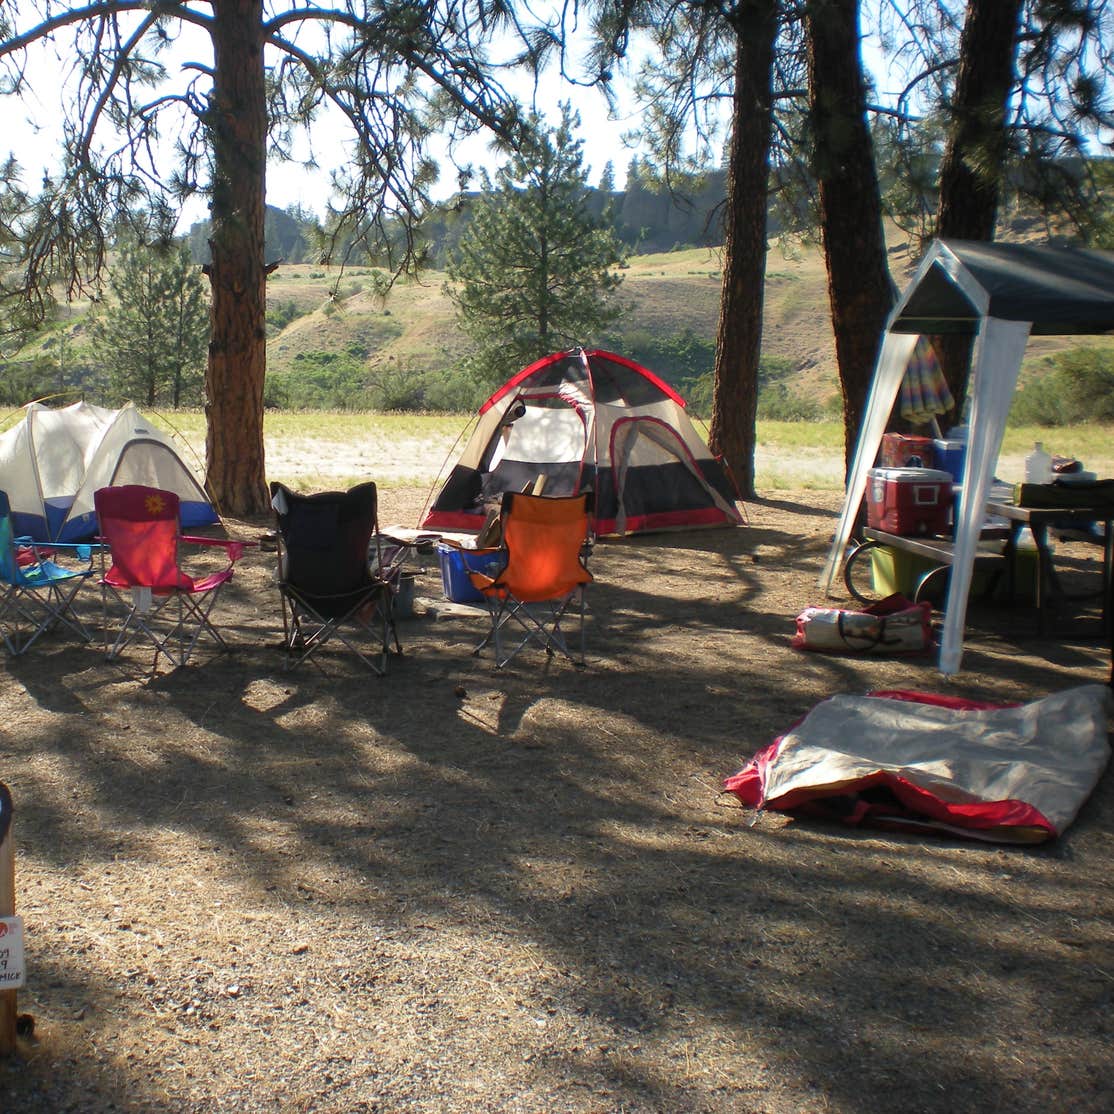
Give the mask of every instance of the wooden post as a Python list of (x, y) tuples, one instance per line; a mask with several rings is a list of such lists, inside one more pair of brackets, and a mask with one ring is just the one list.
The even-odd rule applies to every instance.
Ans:
[[(10, 793), (6, 785), (0, 782), (0, 917), (15, 916), (15, 883), (14, 852), (12, 834), (12, 805)], [(17, 990), (0, 990), (0, 1056), (11, 1056), (16, 1050)]]

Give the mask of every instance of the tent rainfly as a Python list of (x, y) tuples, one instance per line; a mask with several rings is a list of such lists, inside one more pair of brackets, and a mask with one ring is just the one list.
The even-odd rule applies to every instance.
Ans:
[(864, 494), (869, 470), (873, 465), (907, 364), (920, 335), (973, 334), (976, 338), (971, 380), (967, 454), (956, 518), (954, 555), (940, 646), (939, 667), (947, 675), (960, 671), (966, 611), (975, 554), (987, 500), (1024, 351), (1030, 335), (1102, 334), (1114, 330), (1114, 253), (1057, 246), (940, 240), (933, 242), (888, 320), (848, 481), (842, 514), (819, 583), (828, 592), (840, 567)]
[(594, 491), (594, 528), (597, 534), (623, 534), (741, 523), (732, 483), (719, 459), (712, 455), (689, 419), (684, 402), (666, 382), (633, 361), (605, 351), (576, 349), (547, 356), (514, 375), (481, 406), (474, 431), (422, 524), (427, 529), (478, 531), (484, 522), (485, 504), (503, 492), (539, 488), (547, 495), (566, 495)]
[(117, 411), (81, 402), (55, 410), (34, 402), (27, 406), (23, 420), (0, 435), (0, 486), (9, 496), (15, 533), (42, 541), (75, 542), (93, 537), (96, 527), (93, 493), (101, 487), (140, 484), (174, 492), (180, 498), (180, 520), (183, 528), (213, 524), (219, 519), (205, 492), (167, 435), (155, 427), (129, 403)]

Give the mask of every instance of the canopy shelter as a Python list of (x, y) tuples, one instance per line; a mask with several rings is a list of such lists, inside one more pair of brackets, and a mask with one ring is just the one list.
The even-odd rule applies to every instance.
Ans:
[(956, 515), (954, 555), (940, 648), (939, 667), (947, 675), (960, 669), (966, 611), (974, 559), (991, 482), (1028, 337), (1032, 335), (1099, 334), (1114, 331), (1114, 253), (1057, 246), (940, 240), (933, 242), (888, 320), (850, 473), (841, 517), (819, 584), (827, 591), (836, 577), (864, 495), (866, 484), (918, 336), (938, 334), (973, 334), (976, 340), (972, 366), (967, 454)]

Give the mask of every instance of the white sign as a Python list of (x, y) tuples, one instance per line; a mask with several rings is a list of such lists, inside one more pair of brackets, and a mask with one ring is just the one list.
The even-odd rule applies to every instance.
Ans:
[(13, 990), (23, 986), (25, 980), (23, 934), (22, 918), (18, 916), (0, 918), (0, 990)]

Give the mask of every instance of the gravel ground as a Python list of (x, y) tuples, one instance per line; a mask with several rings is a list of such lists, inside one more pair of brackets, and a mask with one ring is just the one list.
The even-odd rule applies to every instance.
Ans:
[[(1114, 793), (1109, 772), (1064, 838), (1032, 850), (844, 829), (741, 810), (719, 791), (723, 779), (818, 701), (836, 692), (902, 687), (1013, 701), (1108, 678), (1109, 656), (1098, 641), (1037, 640), (1026, 608), (977, 616), (962, 675), (945, 682), (928, 659), (864, 659), (800, 654), (789, 647), (795, 613), (819, 597), (815, 582), (834, 523), (837, 494), (794, 492), (749, 507), (748, 527), (602, 543), (595, 551), (587, 670), (529, 653), (503, 672), (469, 652), (484, 628), (478, 612), (444, 604), (435, 567), (419, 572), (416, 616), (400, 625), (406, 653), (378, 680), (344, 657), (285, 672), (270, 555), (251, 550), (217, 609), (236, 650), (150, 677), (141, 651), (108, 665), (96, 648), (51, 641), (0, 668), (0, 776), (14, 793), (18, 905), (26, 924), (28, 983), (18, 997), (35, 1030), (0, 1068), (0, 1109), (13, 1111), (614, 1112), (1105, 1112), (1112, 1108)], [(383, 521), (415, 522), (425, 491), (385, 491)], [(233, 536), (258, 537), (263, 521), (227, 524)]]

